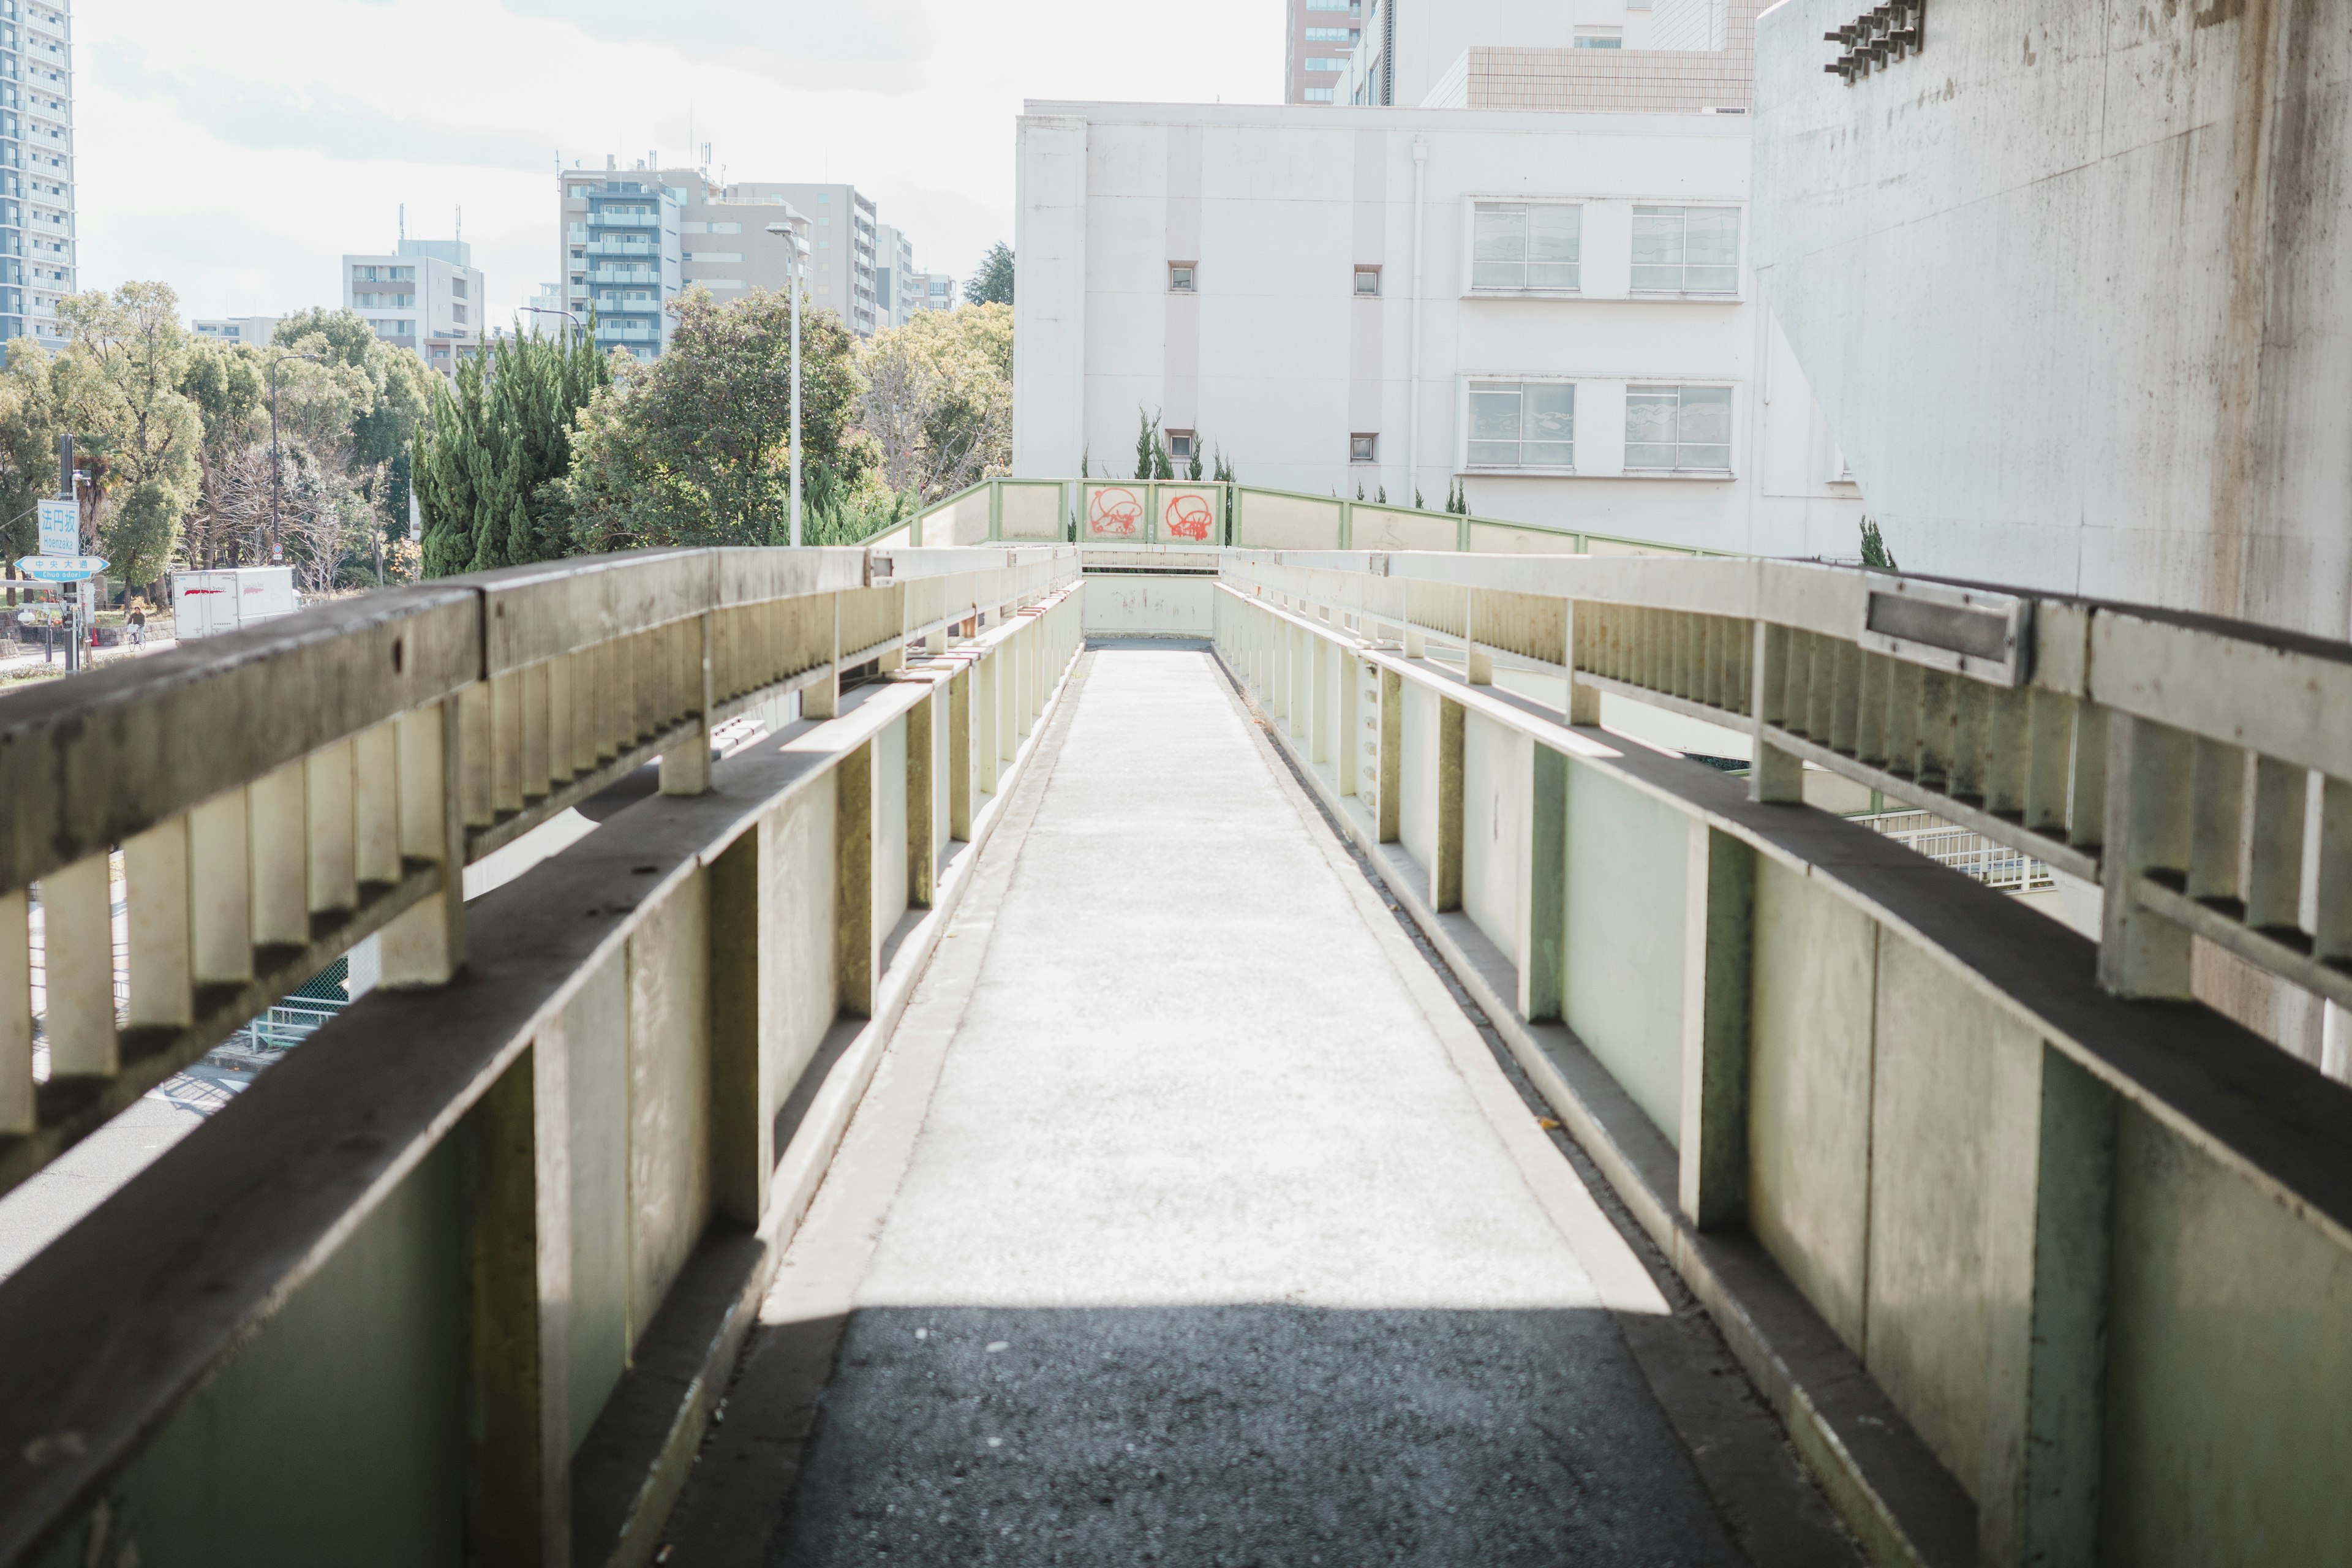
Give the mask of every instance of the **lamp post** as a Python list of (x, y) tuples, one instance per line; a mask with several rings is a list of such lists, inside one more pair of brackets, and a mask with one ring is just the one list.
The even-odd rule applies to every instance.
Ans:
[(528, 313), (561, 315), (572, 322), (572, 327), (585, 336), (587, 330), (573, 312), (565, 310), (537, 307), (521, 307)]
[(318, 354), (281, 354), (271, 361), (269, 376), (271, 424), (272, 488), (272, 507), (270, 538), (272, 564), (283, 559), (280, 536), (280, 466), (278, 408), (278, 376), (279, 369), (288, 359), (298, 359), (317, 363), (323, 357)]
[(765, 231), (784, 240), (788, 247), (787, 267), (790, 293), (790, 542), (794, 548), (802, 544), (801, 364), (801, 305), (807, 243), (789, 223), (779, 222), (768, 225)]

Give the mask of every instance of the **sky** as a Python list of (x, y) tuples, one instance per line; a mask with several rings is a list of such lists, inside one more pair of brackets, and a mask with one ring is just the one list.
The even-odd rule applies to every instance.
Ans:
[(603, 167), (609, 152), (625, 170), (650, 153), (677, 166), (709, 142), (713, 174), (733, 180), (850, 182), (912, 239), (918, 268), (967, 277), (992, 242), (1013, 240), (1014, 121), (1025, 99), (1276, 102), (1282, 94), (1282, 0), (75, 0), (79, 283), (86, 289), (159, 279), (178, 289), (184, 317), (275, 315), (339, 300), (339, 257), (394, 247), (404, 203), (411, 237), (449, 238), (461, 220), (499, 324), (557, 275), (557, 168)]

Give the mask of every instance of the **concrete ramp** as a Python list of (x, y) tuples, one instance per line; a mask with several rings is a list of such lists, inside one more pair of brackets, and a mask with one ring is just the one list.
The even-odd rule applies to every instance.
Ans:
[(668, 1529), (672, 1566), (727, 1563), (1837, 1564), (1853, 1552), (1709, 1327), (1589, 1187), (1371, 879), (1318, 816), (1208, 653), (1175, 647), (1089, 652), (778, 1275), (729, 1399)]

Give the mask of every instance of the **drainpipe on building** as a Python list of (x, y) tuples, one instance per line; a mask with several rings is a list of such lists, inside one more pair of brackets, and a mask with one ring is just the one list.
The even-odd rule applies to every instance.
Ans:
[(1414, 163), (1411, 281), (1409, 369), (1406, 477), (1402, 504), (1412, 505), (1412, 498), (1418, 494), (1419, 448), (1419, 414), (1421, 396), (1423, 221), (1427, 143), (1424, 136), (1415, 135), (1412, 148)]

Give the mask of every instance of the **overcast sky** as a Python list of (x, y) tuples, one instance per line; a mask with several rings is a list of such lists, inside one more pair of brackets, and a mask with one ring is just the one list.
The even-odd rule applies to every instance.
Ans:
[(339, 256), (392, 247), (404, 202), (411, 237), (449, 237), (459, 208), (499, 322), (555, 276), (557, 159), (600, 169), (611, 152), (625, 169), (650, 151), (679, 163), (703, 141), (728, 179), (854, 182), (913, 242), (918, 268), (967, 276), (990, 242), (1012, 238), (1013, 121), (1024, 98), (1273, 102), (1281, 97), (1283, 0), (76, 0), (79, 268), (85, 289), (155, 278), (173, 285), (188, 317), (281, 313), (336, 301)]

